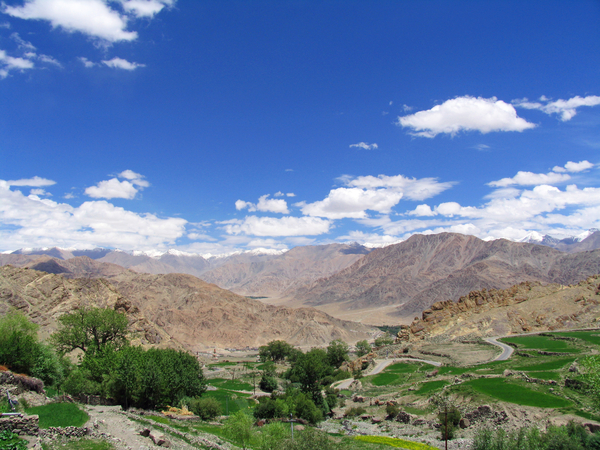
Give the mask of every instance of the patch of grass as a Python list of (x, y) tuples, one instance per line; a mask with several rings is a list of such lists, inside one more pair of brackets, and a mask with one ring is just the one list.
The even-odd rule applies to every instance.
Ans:
[(81, 427), (90, 419), (89, 415), (75, 404), (71, 403), (52, 403), (45, 405), (26, 409), (26, 413), (30, 415), (35, 414), (39, 416), (39, 428), (46, 429), (50, 427), (65, 427), (70, 426)]
[(209, 384), (215, 387), (223, 389), (232, 390), (242, 390), (249, 391), (253, 390), (253, 386), (249, 383), (238, 380), (234, 380), (219, 378), (214, 378), (209, 380)]
[(377, 444), (381, 444), (397, 448), (402, 448), (410, 450), (437, 450), (437, 449), (426, 444), (395, 438), (388, 437), (382, 436), (356, 436), (355, 439), (360, 440), (371, 443)]
[(482, 378), (462, 383), (471, 387), (479, 392), (499, 400), (516, 404), (544, 408), (560, 408), (570, 406), (571, 402), (553, 395), (538, 392), (520, 385), (511, 383), (506, 381), (502, 378)]
[(501, 339), (502, 342), (516, 344), (519, 348), (540, 350), (556, 352), (571, 353), (576, 353), (581, 350), (572, 347), (567, 341), (555, 340), (547, 336), (532, 335), (530, 336), (525, 336), (505, 338)]
[(575, 332), (563, 332), (551, 333), (554, 335), (564, 337), (571, 337), (579, 339), (595, 345), (600, 345), (600, 333), (597, 331), (577, 331)]
[(147, 418), (161, 424), (170, 425), (171, 423), (170, 419), (164, 416), (150, 415), (146, 416), (145, 417)]
[(573, 411), (573, 414), (580, 416), (589, 420), (600, 421), (600, 416), (577, 409)]
[(448, 384), (447, 381), (443, 380), (435, 380), (437, 381), (432, 381), (423, 383), (419, 389), (413, 392), (416, 393), (414, 394), (421, 395), (426, 394), (438, 389), (440, 389), (444, 386)]
[(371, 381), (372, 384), (376, 386), (385, 386), (389, 385), (396, 384), (401, 381), (401, 377), (394, 373), (390, 373), (385, 372), (375, 375)]
[(415, 372), (423, 366), (422, 364), (399, 363), (388, 366), (385, 370), (385, 372), (402, 373), (411, 373)]
[(402, 407), (407, 413), (415, 415), (427, 415), (428, 413), (428, 411), (421, 409), (413, 407), (408, 406), (404, 406)]
[(438, 369), (438, 374), (441, 375), (451, 374), (452, 375), (460, 375), (469, 372), (471, 372), (475, 369), (471, 368), (462, 367), (448, 366), (443, 366)]
[(239, 363), (233, 362), (217, 362), (219, 363), (214, 363), (208, 364), (208, 367), (220, 367), (231, 366), (235, 366)]
[(560, 379), (560, 375), (556, 372), (540, 371), (542, 372), (529, 372), (528, 375), (533, 378), (536, 378), (546, 380), (553, 380), (557, 381)]
[(238, 411), (247, 409), (250, 405), (247, 398), (250, 396), (246, 394), (235, 393), (220, 389), (216, 391), (206, 391), (203, 395), (203, 397), (211, 397), (216, 399), (220, 402), (222, 409), (224, 415), (229, 415)]
[(42, 444), (42, 449), (45, 450), (113, 450), (116, 448), (106, 441), (93, 439), (80, 439), (75, 441), (70, 441), (66, 443), (52, 443)]
[(564, 358), (560, 359), (555, 359), (542, 363), (525, 365), (516, 367), (515, 366), (514, 370), (530, 371), (537, 371), (556, 370), (561, 369), (568, 365), (570, 365), (576, 360), (573, 358)]

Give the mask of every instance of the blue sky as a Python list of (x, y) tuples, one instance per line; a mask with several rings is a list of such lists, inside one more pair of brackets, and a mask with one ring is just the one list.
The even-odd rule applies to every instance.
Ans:
[(285, 249), (300, 245), (355, 241), (372, 245), (396, 242), (416, 233), (452, 231), (488, 238), (520, 239), (532, 231), (560, 236), (572, 235), (600, 225), (600, 1), (359, 1), (5, 0), (0, 9), (0, 252), (26, 247), (112, 248), (146, 250), (176, 249), (207, 255), (260, 248)]

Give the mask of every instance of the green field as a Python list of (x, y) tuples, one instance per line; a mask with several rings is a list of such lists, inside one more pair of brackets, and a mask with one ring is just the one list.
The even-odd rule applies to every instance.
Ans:
[(217, 399), (220, 403), (224, 414), (228, 415), (243, 409), (247, 409), (250, 405), (248, 401), (249, 394), (236, 393), (220, 389), (216, 391), (206, 391), (203, 395), (203, 397), (211, 397)]
[(89, 420), (89, 416), (86, 412), (82, 410), (75, 403), (52, 403), (45, 405), (26, 409), (26, 413), (30, 415), (39, 415), (39, 428), (46, 429), (50, 427), (63, 427), (72, 426), (81, 427)]
[(561, 332), (553, 333), (553, 335), (564, 337), (571, 337), (576, 338), (595, 345), (600, 345), (600, 331), (576, 331), (574, 332)]
[(523, 405), (544, 408), (559, 408), (572, 405), (569, 401), (546, 393), (538, 392), (520, 385), (511, 383), (506, 381), (502, 378), (481, 378), (463, 383), (464, 386), (470, 386), (477, 391), (484, 394), (502, 401)]
[(233, 380), (221, 378), (213, 378), (209, 380), (208, 379), (208, 383), (213, 386), (221, 389), (234, 390), (251, 391), (255, 388), (249, 383), (238, 380)]
[(563, 358), (559, 359), (556, 359), (536, 364), (531, 364), (520, 366), (514, 367), (515, 370), (530, 371), (539, 371), (556, 370), (561, 369), (572, 364), (576, 360), (573, 358)]
[(531, 371), (533, 372), (528, 372), (528, 375), (533, 378), (536, 378), (546, 380), (552, 380), (556, 381), (560, 380), (560, 376), (559, 373), (555, 372), (541, 371)]
[(513, 337), (500, 339), (500, 341), (509, 344), (516, 344), (521, 349), (531, 349), (555, 352), (570, 353), (576, 353), (580, 351), (579, 349), (572, 347), (568, 341), (555, 340), (547, 336), (532, 335), (530, 336)]
[(375, 386), (382, 386), (397, 385), (407, 381), (406, 375), (414, 373), (420, 370), (425, 365), (421, 364), (401, 363), (397, 363), (387, 367), (384, 371), (376, 375), (371, 379), (371, 383)]
[(419, 389), (414, 392), (415, 394), (420, 395), (426, 394), (438, 389), (439, 389), (448, 384), (448, 382), (444, 380), (437, 380), (435, 381), (431, 381), (423, 383)]

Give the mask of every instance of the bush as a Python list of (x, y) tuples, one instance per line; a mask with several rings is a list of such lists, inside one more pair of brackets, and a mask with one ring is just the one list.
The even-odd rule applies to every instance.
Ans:
[(395, 417), (399, 414), (400, 410), (399, 406), (391, 403), (386, 406), (386, 412), (389, 418), (391, 419)]
[(278, 384), (276, 379), (275, 378), (271, 376), (263, 375), (259, 384), (260, 389), (264, 391), (265, 392), (272, 392), (278, 388)]
[(441, 440), (447, 439), (449, 440), (454, 438), (455, 432), (460, 422), (461, 416), (460, 412), (456, 407), (451, 407), (446, 409), (438, 414), (438, 419), (441, 425), (440, 427), (441, 435)]
[(351, 407), (346, 410), (344, 414), (345, 417), (356, 417), (362, 415), (366, 413), (366, 409), (363, 407)]
[(8, 430), (0, 431), (0, 448), (3, 450), (27, 450), (27, 441), (22, 439), (16, 434)]
[(187, 405), (188, 409), (203, 420), (207, 421), (213, 419), (218, 416), (222, 415), (222, 410), (220, 402), (216, 399), (211, 397), (202, 398), (196, 397), (188, 400)]

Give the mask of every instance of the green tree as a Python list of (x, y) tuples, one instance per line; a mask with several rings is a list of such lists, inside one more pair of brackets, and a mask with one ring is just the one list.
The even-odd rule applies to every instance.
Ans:
[(109, 349), (116, 350), (128, 344), (127, 337), (128, 320), (126, 315), (112, 309), (92, 308), (85, 307), (63, 315), (59, 319), (59, 329), (50, 337), (59, 352), (63, 354), (78, 349), (87, 354), (93, 354), (105, 352)]
[(380, 347), (384, 346), (391, 345), (394, 341), (393, 337), (388, 333), (390, 332), (385, 332), (384, 334), (375, 339), (374, 343), (375, 347)]
[(281, 422), (274, 422), (262, 427), (262, 428), (258, 437), (258, 445), (255, 447), (261, 450), (280, 450), (284, 441), (289, 438), (291, 429), (288, 425)]
[(349, 348), (348, 344), (343, 341), (338, 339), (338, 340), (331, 341), (327, 348), (327, 357), (329, 365), (337, 369), (341, 364), (349, 359), (348, 352), (349, 352)]
[(245, 413), (246, 412), (240, 410), (229, 417), (225, 422), (223, 428), (225, 435), (231, 439), (237, 444), (241, 445), (245, 450), (255, 435), (255, 431), (253, 427), (253, 418)]
[(600, 407), (600, 355), (593, 355), (587, 357), (580, 361), (580, 365), (583, 373), (581, 379), (586, 383), (589, 394), (591, 395), (597, 407)]
[(358, 341), (356, 344), (356, 355), (359, 357), (363, 356), (371, 352), (372, 349), (370, 344), (365, 340), (361, 340), (363, 341)]
[(259, 347), (259, 355), (260, 359), (264, 362), (269, 361), (277, 362), (282, 361), (292, 353), (293, 347), (285, 341), (279, 340), (275, 340), (270, 342), (265, 346)]
[(33, 323), (22, 313), (15, 310), (10, 312), (0, 320), (0, 363), (8, 367), (14, 372), (26, 373), (29, 374), (31, 369), (35, 364), (39, 351), (39, 345), (37, 333), (39, 326)]

